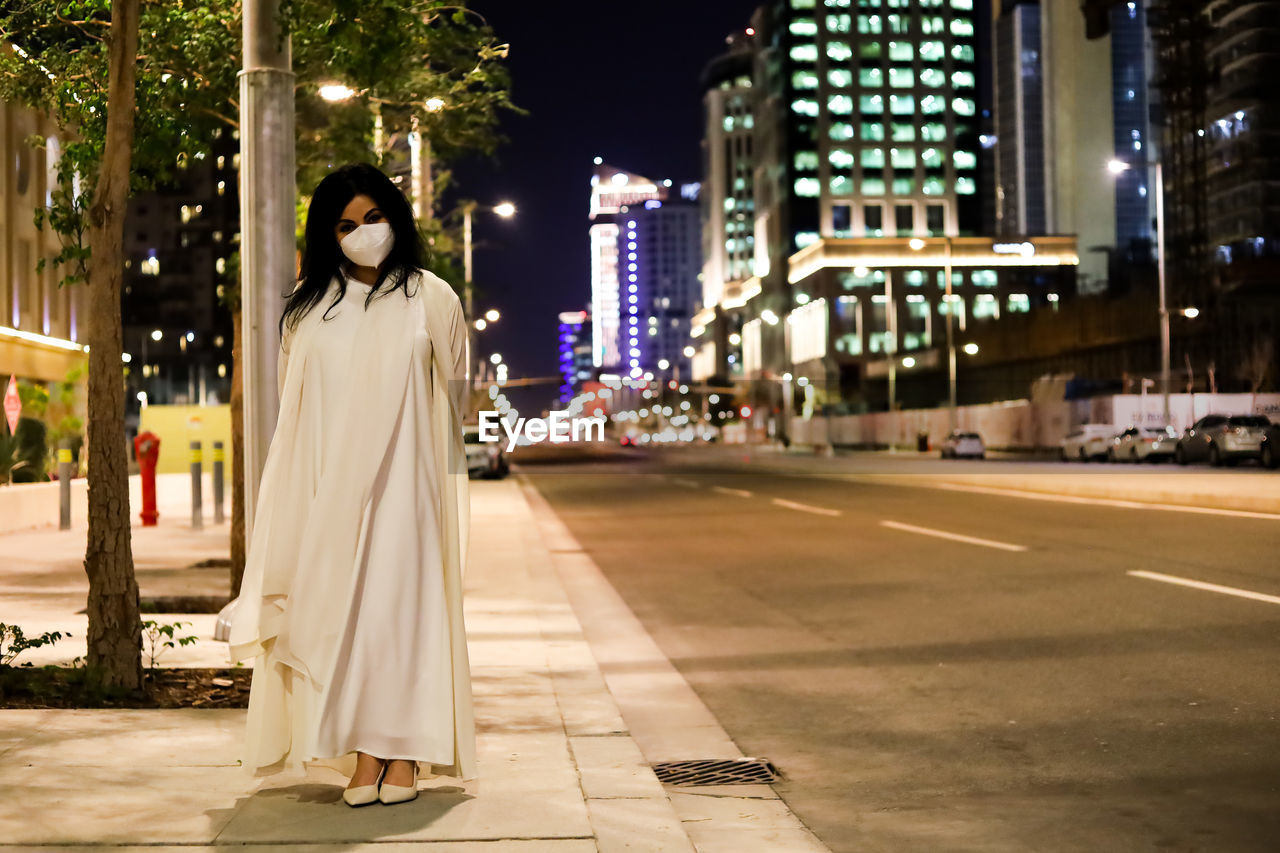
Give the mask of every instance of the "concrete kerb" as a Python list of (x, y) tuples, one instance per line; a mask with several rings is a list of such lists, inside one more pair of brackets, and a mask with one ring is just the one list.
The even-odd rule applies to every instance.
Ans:
[[(664, 655), (634, 614), (532, 483), (521, 476), (523, 492), (541, 531), (543, 547), (573, 608), (605, 684), (626, 723), (635, 751), (623, 743), (604, 743), (598, 738), (572, 736), (571, 713), (565, 713), (567, 731), (583, 776), (584, 790), (596, 821), (604, 828), (615, 822), (641, 821), (667, 827), (649, 779), (657, 781), (649, 767), (658, 762), (695, 759), (740, 758), (743, 754), (681, 674)], [(683, 787), (658, 783), (697, 851), (788, 851), (815, 853), (828, 850), (789, 809), (772, 787), (764, 784)], [(609, 775), (595, 776), (601, 760), (614, 769)], [(628, 765), (632, 772), (616, 772)]]

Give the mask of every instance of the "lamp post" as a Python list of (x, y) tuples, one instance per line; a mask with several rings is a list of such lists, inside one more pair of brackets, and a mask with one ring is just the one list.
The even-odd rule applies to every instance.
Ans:
[[(1170, 424), (1170, 390), (1171, 378), (1170, 355), (1170, 319), (1167, 302), (1164, 199), (1162, 161), (1158, 159), (1145, 164), (1155, 168), (1158, 283), (1158, 312), (1160, 328), (1161, 350), (1161, 387), (1164, 425)], [(1114, 158), (1108, 164), (1109, 171), (1114, 175), (1118, 175), (1130, 169), (1131, 164)]]
[(510, 202), (504, 202), (491, 206), (482, 206), (473, 200), (465, 200), (460, 203), (463, 215), (464, 258), (464, 313), (469, 323), (467, 327), (467, 364), (470, 371), (471, 355), (473, 348), (472, 327), (470, 323), (473, 313), (473, 281), (472, 277), (473, 229), (473, 217), (476, 210), (490, 211), (503, 218), (511, 218), (516, 212), (516, 206)]

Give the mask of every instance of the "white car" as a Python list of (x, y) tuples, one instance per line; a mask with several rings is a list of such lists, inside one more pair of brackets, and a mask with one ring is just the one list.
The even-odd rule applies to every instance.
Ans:
[(1108, 424), (1082, 424), (1062, 440), (1060, 451), (1061, 458), (1065, 461), (1076, 460), (1080, 461), (1101, 460), (1106, 458), (1113, 439), (1119, 431), (1115, 426)]
[(985, 448), (979, 434), (973, 432), (953, 431), (944, 441), (941, 448), (941, 458), (965, 458), (985, 459)]
[(478, 425), (469, 425), (463, 427), (463, 434), (469, 477), (501, 478), (510, 471), (506, 460), (501, 441), (489, 442), (481, 442)]
[(1112, 462), (1122, 461), (1126, 462), (1155, 461), (1159, 459), (1172, 459), (1175, 454), (1179, 436), (1173, 428), (1168, 426), (1163, 428), (1132, 426), (1116, 436), (1107, 452), (1107, 459)]

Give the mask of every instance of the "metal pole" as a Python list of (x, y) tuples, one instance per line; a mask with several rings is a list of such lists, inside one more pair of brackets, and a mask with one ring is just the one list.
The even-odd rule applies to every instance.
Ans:
[(1167, 301), (1163, 171), (1161, 160), (1157, 160), (1155, 164), (1156, 184), (1156, 202), (1159, 302), (1159, 313), (1161, 344), (1161, 381), (1164, 425), (1170, 424), (1170, 394), (1171, 374), (1170, 357), (1170, 322)]
[(283, 290), (291, 289), (296, 277), (296, 250), (294, 82), (289, 38), (278, 41), (279, 0), (246, 0), (244, 7), (243, 40), (244, 69), (239, 73), (242, 163), (240, 193), (241, 216), (243, 367), (244, 403), (245, 536), (250, 535), (261, 474), (278, 413), (276, 378), (279, 339), (277, 324), (283, 309)]
[(192, 528), (196, 530), (202, 529), (203, 523), (202, 496), (202, 450), (200, 441), (190, 441), (190, 462), (192, 497)]
[(60, 529), (65, 530), (70, 529), (72, 524), (71, 505), (71, 482), (74, 472), (74, 465), (72, 459), (71, 443), (69, 439), (62, 439), (59, 443), (57, 454), (60, 501)]
[(411, 182), (414, 218), (419, 221), (422, 217), (424, 210), (423, 204), (422, 165), (422, 150), (421, 135), (418, 116), (414, 114), (411, 118), (411, 128), (409, 137), (411, 172)]
[(896, 348), (897, 344), (896, 311), (892, 284), (893, 278), (893, 272), (890, 268), (886, 273), (886, 286), (885, 290), (886, 302), (886, 352), (888, 359), (888, 412), (893, 412), (895, 408), (896, 388)]
[(213, 444), (213, 466), (212, 483), (214, 507), (214, 524), (221, 524), (225, 521), (224, 508), (224, 443), (216, 440)]
[(954, 432), (957, 428), (957, 401), (958, 393), (957, 370), (957, 355), (954, 336), (953, 321), (954, 305), (952, 298), (952, 245), (950, 235), (945, 240), (946, 251), (944, 271), (945, 281), (945, 293), (944, 302), (946, 309), (946, 336), (948, 352), (949, 400), (949, 431)]

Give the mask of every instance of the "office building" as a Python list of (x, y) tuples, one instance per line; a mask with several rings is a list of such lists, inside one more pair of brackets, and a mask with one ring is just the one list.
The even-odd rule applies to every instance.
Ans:
[[(49, 204), (56, 185), (56, 167), (62, 144), (55, 124), (47, 118), (16, 104), (0, 103), (0, 160), (6, 164), (0, 184), (2, 226), (0, 230), (0, 383), (7, 383), (9, 376), (43, 382), (59, 382), (71, 369), (86, 362), (84, 342), (86, 338), (83, 285), (59, 287), (58, 282), (67, 271), (48, 266), (37, 272), (37, 261), (52, 258), (59, 250), (59, 236), (47, 227), (39, 231), (32, 222), (35, 208)], [(25, 139), (35, 134), (47, 137), (45, 149), (32, 148)]]
[(558, 364), (561, 380), (558, 399), (561, 407), (566, 406), (574, 396), (581, 392), (583, 382), (593, 378), (593, 372), (590, 318), (587, 311), (569, 311), (559, 313), (558, 348)]

